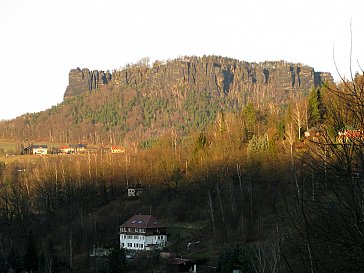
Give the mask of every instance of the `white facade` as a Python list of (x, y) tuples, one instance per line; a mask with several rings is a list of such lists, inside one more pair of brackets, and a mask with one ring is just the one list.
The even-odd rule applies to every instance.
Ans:
[(135, 250), (148, 250), (165, 247), (167, 240), (167, 235), (146, 235), (145, 229), (121, 228), (120, 237), (120, 246), (126, 249)]
[(40, 147), (38, 148), (33, 148), (33, 154), (47, 155), (45, 154), (47, 154), (47, 150), (49, 149), (41, 147)]

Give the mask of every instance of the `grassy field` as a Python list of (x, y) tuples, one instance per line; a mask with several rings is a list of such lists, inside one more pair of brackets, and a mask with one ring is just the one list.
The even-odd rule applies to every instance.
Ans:
[(17, 143), (19, 143), (13, 140), (8, 140), (0, 139), (0, 162), (5, 162), (5, 164), (11, 163), (16, 161), (23, 162), (30, 161), (32, 160), (32, 156), (16, 155), (15, 150), (16, 152)]
[(17, 143), (15, 141), (9, 140), (0, 140), (0, 154), (14, 154), (15, 152)]
[(20, 155), (16, 154), (17, 150), (17, 144), (21, 144), (20, 143), (13, 140), (0, 139), (0, 160), (1, 162), (5, 162), (6, 164), (17, 161), (22, 162), (27, 162), (36, 160), (40, 157), (36, 155)]
[[(17, 161), (22, 162), (33, 162), (38, 160), (44, 156), (36, 155), (18, 155), (19, 151), (17, 149), (17, 145), (20, 145), (21, 142), (13, 140), (4, 139), (0, 139), (0, 162), (5, 162), (6, 164), (9, 163)], [(51, 143), (45, 142), (39, 141), (41, 142), (34, 142), (34, 144), (42, 144), (48, 145), (48, 149), (51, 149), (53, 147), (59, 147), (67, 144), (61, 143)], [(95, 149), (99, 149), (103, 147), (99, 145), (87, 145), (89, 151), (95, 151)], [(51, 157), (55, 155), (53, 155), (49, 154), (45, 156), (47, 157)], [(23, 145), (27, 145), (30, 143), (23, 143)], [(109, 150), (109, 148), (105, 148), (103, 149)], [(83, 154), (78, 154), (81, 155)]]

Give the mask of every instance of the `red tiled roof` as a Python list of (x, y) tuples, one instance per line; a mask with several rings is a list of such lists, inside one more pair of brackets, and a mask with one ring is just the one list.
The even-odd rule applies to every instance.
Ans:
[(110, 147), (114, 150), (117, 149), (122, 149), (122, 147), (120, 146), (114, 146)]
[(135, 215), (121, 225), (121, 227), (132, 228), (165, 228), (166, 226), (154, 217), (150, 215)]

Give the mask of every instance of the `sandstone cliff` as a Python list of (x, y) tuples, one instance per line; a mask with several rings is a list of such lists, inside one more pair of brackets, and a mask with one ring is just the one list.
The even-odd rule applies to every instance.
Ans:
[(257, 63), (250, 63), (233, 59), (214, 56), (202, 57), (185, 57), (165, 62), (156, 61), (151, 67), (146, 63), (140, 63), (129, 66), (121, 70), (116, 70), (111, 73), (108, 71), (90, 71), (87, 69), (72, 69), (69, 74), (69, 84), (64, 95), (65, 98), (82, 94), (82, 93), (99, 89), (103, 85), (109, 85), (114, 88), (121, 88), (131, 86), (147, 86), (152, 90), (159, 92), (168, 92), (179, 87), (185, 87), (199, 91), (203, 91), (218, 95), (227, 94), (231, 92), (236, 93), (242, 90), (248, 91), (255, 90), (267, 90), (278, 93), (299, 90), (308, 90), (319, 85), (325, 81), (333, 81), (331, 74), (324, 72), (317, 72), (311, 67), (305, 65), (289, 63), (284, 61), (276, 61)]

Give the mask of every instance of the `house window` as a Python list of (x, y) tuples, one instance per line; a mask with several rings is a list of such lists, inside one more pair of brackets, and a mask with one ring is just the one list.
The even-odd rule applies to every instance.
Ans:
[(139, 229), (137, 228), (135, 228), (135, 232), (139, 232)]
[(133, 236), (132, 235), (128, 235), (127, 238), (129, 239), (133, 239)]
[(134, 235), (134, 239), (138, 239), (138, 236), (136, 235)]
[(134, 247), (137, 248), (138, 246), (138, 244), (136, 243), (134, 243)]
[(122, 247), (124, 247), (124, 243), (122, 243)]
[(132, 243), (128, 243), (128, 247), (132, 247)]
[(140, 248), (144, 249), (142, 248), (144, 248), (144, 245), (142, 244), (140, 244)]
[(132, 232), (132, 228), (128, 228), (128, 231), (131, 232)]

